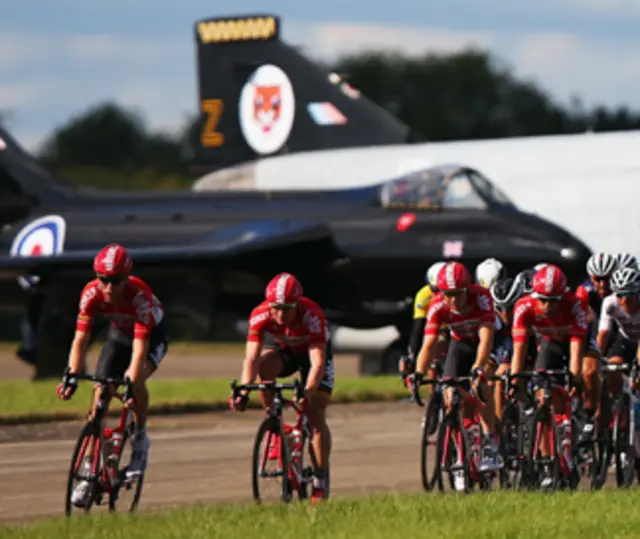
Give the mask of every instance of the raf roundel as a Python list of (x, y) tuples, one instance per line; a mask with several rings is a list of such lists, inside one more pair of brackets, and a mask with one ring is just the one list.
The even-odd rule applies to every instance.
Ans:
[[(26, 257), (35, 256), (48, 256), (61, 254), (63, 251), (66, 233), (66, 222), (60, 215), (47, 215), (39, 218), (31, 222), (22, 229), (13, 240), (10, 250), (10, 255)], [(28, 277), (19, 277), (18, 282), (23, 288), (28, 289), (39, 281), (36, 276), (30, 276)]]
[(288, 139), (295, 119), (295, 98), (293, 88), (289, 79), (283, 70), (273, 64), (265, 64), (254, 71), (247, 81), (240, 94), (239, 103), (239, 121), (242, 133), (248, 145), (257, 153), (263, 155), (271, 154), (281, 149)]

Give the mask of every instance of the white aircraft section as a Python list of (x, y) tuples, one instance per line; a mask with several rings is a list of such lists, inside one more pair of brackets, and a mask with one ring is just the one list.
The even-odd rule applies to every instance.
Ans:
[(448, 142), (317, 151), (267, 158), (207, 175), (194, 184), (194, 190), (229, 189), (284, 190), (289, 189), (340, 189), (382, 182), (422, 168), (455, 162), (476, 168), (501, 189), (523, 210), (540, 215), (562, 226), (580, 238), (594, 250), (627, 251), (640, 257), (640, 215), (635, 206), (640, 194), (640, 131), (624, 132)]

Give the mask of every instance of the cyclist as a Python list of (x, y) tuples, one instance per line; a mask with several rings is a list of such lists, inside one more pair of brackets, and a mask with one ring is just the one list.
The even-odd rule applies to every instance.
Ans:
[(506, 269), (503, 263), (494, 258), (487, 258), (477, 266), (475, 270), (476, 282), (485, 288), (489, 290), (495, 282), (506, 277)]
[[(449, 262), (439, 271), (437, 284), (440, 292), (433, 300), (428, 312), (425, 330), (425, 338), (417, 360), (416, 371), (407, 381), (407, 385), (413, 392), (417, 391), (418, 385), (434, 356), (439, 330), (443, 324), (449, 327), (451, 338), (444, 366), (444, 377), (466, 376), (470, 373), (478, 380), (477, 390), (485, 404), (479, 408), (484, 434), (480, 470), (500, 469), (503, 465), (496, 441), (495, 409), (492, 394), (483, 373), (483, 368), (490, 355), (493, 344), (495, 325), (495, 312), (490, 292), (478, 284), (471, 284), (471, 277), (466, 267), (459, 262)], [(464, 418), (472, 419), (474, 415), (473, 407), (464, 406)], [(450, 393), (445, 391), (445, 408), (450, 409), (451, 398)]]
[[(604, 299), (598, 329), (598, 341), (605, 349), (611, 339), (611, 333), (615, 326), (618, 330), (609, 349), (607, 360), (609, 364), (631, 364), (637, 356), (638, 344), (640, 337), (640, 270), (633, 268), (623, 268), (615, 271), (611, 277), (610, 284), (613, 293)], [(621, 373), (613, 372), (609, 374), (609, 392), (615, 399), (621, 390)]]
[[(524, 295), (524, 284), (522, 279), (505, 278), (494, 283), (490, 290), (498, 317), (494, 339), (493, 358), (498, 367), (495, 374), (499, 376), (506, 374), (510, 367), (513, 350), (512, 328), (513, 316), (513, 308), (517, 300)], [(497, 418), (501, 419), (504, 405), (504, 383), (496, 380), (494, 392)], [(536, 340), (530, 337), (527, 359), (535, 358), (536, 352)]]
[[(428, 268), (426, 275), (427, 284), (418, 291), (414, 299), (413, 324), (409, 345), (409, 354), (400, 358), (399, 370), (405, 376), (409, 374), (415, 370), (415, 359), (422, 345), (426, 315), (430, 304), (437, 291), (436, 283), (438, 272), (447, 263), (443, 262), (436, 262)], [(446, 344), (446, 340), (444, 337), (440, 342)]]
[[(110, 244), (99, 251), (94, 260), (93, 267), (97, 277), (85, 286), (81, 294), (75, 334), (69, 355), (68, 370), (57, 390), (59, 397), (65, 400), (70, 399), (77, 388), (77, 382), (72, 375), (84, 371), (86, 355), (94, 319), (101, 316), (112, 321), (96, 367), (96, 375), (104, 377), (128, 377), (132, 383), (136, 429), (132, 438), (132, 458), (126, 474), (130, 478), (141, 475), (146, 468), (150, 443), (146, 430), (146, 421), (149, 397), (146, 381), (155, 372), (166, 353), (168, 345), (168, 338), (164, 322), (163, 306), (147, 284), (139, 278), (131, 275), (133, 264), (128, 251), (119, 244)], [(81, 481), (72, 494), (72, 504), (83, 507), (90, 492), (90, 482)], [(93, 456), (93, 444), (89, 444), (85, 466), (90, 469)], [(100, 398), (100, 392), (96, 388), (91, 415), (95, 414), (95, 408)]]
[[(241, 376), (241, 384), (252, 384), (257, 375), (261, 382), (273, 381), (280, 377), (288, 377), (297, 372), (301, 373), (305, 389), (302, 405), (306, 412), (313, 431), (313, 444), (319, 462), (314, 474), (311, 502), (323, 500), (329, 495), (327, 482), (331, 447), (331, 432), (326, 421), (326, 410), (334, 387), (334, 369), (332, 348), (325, 316), (320, 306), (309, 298), (303, 296), (302, 286), (292, 274), (280, 273), (269, 282), (265, 291), (265, 300), (254, 308), (249, 318), (247, 349)], [(232, 410), (245, 411), (248, 401), (248, 396), (245, 391), (234, 401), (230, 403)], [(268, 452), (268, 459), (277, 459), (279, 442), (275, 440)], [(271, 397), (264, 393), (260, 393), (265, 409), (271, 404)], [(275, 342), (265, 343), (266, 336), (271, 337)]]
[[(512, 374), (522, 372), (527, 354), (527, 344), (532, 330), (536, 332), (540, 339), (540, 347), (536, 356), (535, 369), (561, 369), (565, 366), (568, 358), (572, 386), (579, 379), (584, 350), (584, 341), (587, 331), (587, 315), (582, 301), (567, 289), (567, 280), (561, 269), (551, 263), (536, 272), (532, 284), (533, 292), (521, 298), (515, 305), (512, 329), (514, 348), (512, 359)], [(552, 396), (556, 417), (560, 416), (562, 429), (569, 431), (571, 423), (569, 398), (554, 389)], [(548, 451), (545, 438), (542, 447), (543, 451)], [(545, 477), (543, 483), (548, 483), (550, 479)], [(516, 385), (522, 388), (522, 380)], [(516, 391), (514, 386), (510, 391)]]
[(619, 253), (616, 255), (617, 267), (619, 269), (629, 268), (638, 269), (639, 266), (637, 259), (635, 256), (629, 253)]

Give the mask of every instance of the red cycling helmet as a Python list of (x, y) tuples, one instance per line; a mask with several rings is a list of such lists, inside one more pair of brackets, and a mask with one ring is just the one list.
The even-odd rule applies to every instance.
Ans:
[(126, 275), (130, 273), (133, 265), (132, 260), (127, 250), (119, 244), (110, 244), (100, 250), (94, 259), (93, 268), (96, 274), (106, 276)]
[(562, 271), (558, 266), (551, 264), (547, 264), (535, 273), (532, 282), (532, 295), (537, 298), (550, 299), (560, 299), (567, 288), (567, 281), (566, 277)]
[(458, 262), (449, 262), (440, 269), (437, 278), (437, 289), (443, 292), (451, 292), (469, 288), (471, 281), (471, 275), (465, 266)]
[(289, 306), (293, 306), (298, 303), (302, 295), (302, 287), (298, 280), (291, 273), (280, 273), (273, 278), (268, 284), (265, 291), (265, 297), (269, 304), (274, 307)]

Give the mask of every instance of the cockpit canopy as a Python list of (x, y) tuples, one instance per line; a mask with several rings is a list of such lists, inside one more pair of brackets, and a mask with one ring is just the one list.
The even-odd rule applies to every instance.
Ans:
[(491, 207), (516, 209), (515, 205), (508, 197), (477, 170), (466, 167), (434, 167), (427, 169), (413, 172), (385, 183), (380, 189), (380, 203), (383, 208), (405, 208), (431, 210), (450, 209), (466, 209), (485, 210)]

